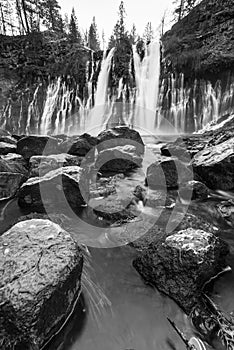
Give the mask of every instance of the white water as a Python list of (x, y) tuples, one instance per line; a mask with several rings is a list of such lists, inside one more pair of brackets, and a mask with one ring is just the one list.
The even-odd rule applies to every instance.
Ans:
[(159, 81), (160, 71), (160, 46), (159, 42), (154, 42), (149, 45), (146, 49), (145, 57), (141, 62), (140, 58), (134, 47), (133, 50), (133, 55), (135, 71), (136, 83), (136, 93), (134, 118), (133, 123), (133, 127), (137, 129), (143, 129), (152, 132), (155, 128), (155, 116), (158, 98)]

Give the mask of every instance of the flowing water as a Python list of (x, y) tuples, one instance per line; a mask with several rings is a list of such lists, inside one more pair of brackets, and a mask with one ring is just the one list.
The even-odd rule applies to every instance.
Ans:
[[(190, 321), (176, 303), (166, 296), (160, 293), (157, 289), (145, 284), (133, 267), (132, 262), (136, 255), (135, 249), (130, 246), (121, 246), (110, 249), (113, 237), (104, 234), (100, 236), (96, 225), (93, 230), (87, 231), (86, 223), (81, 221), (80, 226), (74, 225), (73, 229), (68, 228), (78, 243), (90, 243), (95, 240), (85, 252), (85, 265), (82, 279), (83, 289), (82, 296), (73, 314), (62, 331), (45, 350), (124, 350), (128, 349), (143, 350), (181, 350), (186, 348), (167, 321), (167, 317), (171, 318), (181, 330), (185, 333), (188, 338), (195, 334)], [(203, 203), (193, 204), (194, 208), (208, 220), (216, 226), (221, 227), (221, 236), (229, 243), (231, 251), (228, 263), (234, 270), (234, 245), (233, 228), (217, 216), (216, 204), (225, 199), (233, 198), (233, 194), (222, 192), (212, 193), (211, 199)], [(228, 272), (217, 280), (214, 285), (213, 299), (226, 311), (231, 312), (234, 308), (234, 301), (233, 297), (234, 283), (233, 272)], [(129, 178), (123, 179), (122, 193), (129, 191), (138, 183), (143, 183), (145, 170), (148, 165), (159, 150), (160, 144), (153, 138), (148, 138), (143, 168), (133, 173)], [(22, 214), (15, 200), (1, 204), (0, 228), (2, 232), (18, 217)], [(149, 207), (145, 219), (150, 218), (154, 213), (154, 209)], [(86, 219), (91, 225), (94, 220), (90, 214), (86, 212)], [(224, 349), (218, 345), (214, 348), (218, 350)], [(207, 345), (207, 349), (213, 349)]]

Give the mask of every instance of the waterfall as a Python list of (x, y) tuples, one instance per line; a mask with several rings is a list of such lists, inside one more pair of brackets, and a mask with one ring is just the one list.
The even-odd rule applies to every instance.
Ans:
[(149, 130), (152, 132), (155, 128), (155, 113), (157, 105), (158, 97), (159, 80), (160, 72), (160, 47), (159, 42), (154, 42), (147, 46), (145, 56), (142, 62), (134, 46), (133, 51), (133, 55), (135, 71), (136, 87), (136, 97), (135, 101), (136, 105), (133, 120), (133, 127), (141, 129)]
[(159, 95), (159, 101), (157, 109), (157, 120), (156, 118), (157, 127), (160, 129), (163, 120), (167, 120), (180, 132), (189, 132), (198, 131), (212, 121), (214, 121), (223, 116), (229, 114), (234, 113), (234, 83), (228, 83), (224, 91), (222, 91), (220, 80), (213, 86), (210, 81), (200, 80), (195, 79), (193, 83), (190, 82), (185, 84), (184, 74), (182, 73), (177, 76), (173, 74), (169, 75), (168, 78), (163, 79)]
[(56, 81), (50, 84), (49, 85), (47, 89), (46, 101), (45, 104), (41, 120), (40, 131), (41, 134), (46, 134), (50, 132), (51, 130), (51, 123), (53, 114), (57, 104), (58, 96), (61, 83), (61, 78), (58, 78)]

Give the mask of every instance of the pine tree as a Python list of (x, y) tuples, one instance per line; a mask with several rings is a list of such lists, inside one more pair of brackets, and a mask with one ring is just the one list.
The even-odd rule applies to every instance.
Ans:
[(145, 43), (148, 44), (152, 41), (154, 37), (154, 33), (151, 22), (148, 22), (145, 29), (143, 36)]
[(135, 24), (134, 23), (130, 32), (129, 38), (130, 42), (132, 45), (136, 44), (138, 36), (137, 33)]
[(73, 43), (77, 43), (81, 44), (82, 43), (82, 39), (81, 34), (78, 27), (76, 14), (75, 13), (74, 6), (72, 9), (71, 17), (69, 25), (69, 33), (70, 41)]
[(97, 26), (95, 21), (95, 17), (93, 17), (93, 20), (90, 26), (88, 36), (88, 47), (93, 50), (96, 51), (100, 50), (100, 43), (98, 37), (98, 35)]
[(176, 6), (174, 13), (176, 21), (180, 21), (183, 18), (190, 13), (190, 11), (202, 0), (175, 0), (174, 3)]
[(43, 17), (43, 24), (49, 29), (60, 32), (61, 31), (63, 26), (62, 23), (62, 18), (60, 12), (61, 7), (59, 5), (57, 0), (41, 0), (40, 7), (40, 14), (42, 19)]

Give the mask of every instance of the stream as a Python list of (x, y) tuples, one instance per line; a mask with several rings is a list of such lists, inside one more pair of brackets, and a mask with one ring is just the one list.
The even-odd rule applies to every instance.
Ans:
[[(191, 322), (175, 302), (151, 286), (146, 285), (132, 266), (132, 262), (137, 254), (136, 250), (130, 246), (116, 246), (113, 236), (103, 233), (103, 228), (94, 226), (94, 229), (87, 233), (87, 226), (84, 222), (84, 226), (73, 228), (73, 236), (77, 241), (88, 245), (82, 281), (83, 287), (82, 295), (74, 312), (61, 332), (51, 341), (45, 350), (184, 350), (185, 346), (168, 322), (167, 317), (173, 320), (179, 329), (183, 331), (188, 339), (196, 334)], [(234, 244), (233, 227), (218, 219), (215, 210), (215, 204), (223, 200), (229, 199), (232, 194), (216, 192), (204, 203), (196, 203), (192, 204), (196, 209), (202, 211), (209, 221), (221, 227), (221, 237), (229, 243), (231, 253), (228, 259), (228, 263), (234, 270)], [(234, 308), (233, 292), (234, 288), (234, 276), (232, 272), (227, 272), (215, 281), (212, 299), (227, 312), (232, 312)], [(130, 178), (123, 180), (122, 192), (134, 186), (144, 179), (144, 171), (153, 159), (155, 152), (157, 153), (161, 144), (153, 143), (148, 141), (148, 145), (144, 162), (143, 168), (132, 174)], [(9, 202), (0, 204), (1, 215), (0, 220), (0, 231), (4, 232), (15, 219), (22, 215), (15, 199)], [(83, 216), (89, 216), (85, 208)], [(224, 349), (217, 345), (216, 350)], [(152, 217), (152, 209), (148, 217)], [(95, 219), (90, 217), (90, 223)], [(207, 349), (214, 349), (207, 345)]]

